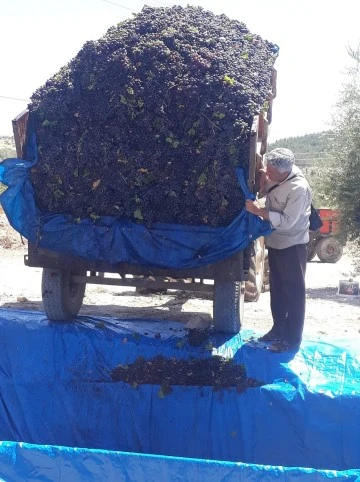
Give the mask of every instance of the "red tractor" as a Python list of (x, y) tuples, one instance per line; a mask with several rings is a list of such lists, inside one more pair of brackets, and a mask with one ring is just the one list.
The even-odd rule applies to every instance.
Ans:
[(336, 263), (342, 257), (343, 251), (343, 247), (345, 244), (344, 240), (340, 238), (340, 229), (339, 225), (340, 215), (340, 210), (322, 208), (317, 210), (323, 222), (323, 226), (317, 231), (309, 231), (310, 239), (308, 249), (308, 261), (310, 261), (317, 255), (321, 262), (330, 263)]

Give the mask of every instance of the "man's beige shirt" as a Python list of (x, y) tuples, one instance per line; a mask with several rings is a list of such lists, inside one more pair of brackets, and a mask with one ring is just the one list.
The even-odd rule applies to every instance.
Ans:
[[(294, 166), (287, 179), (280, 183), (279, 186), (267, 194), (267, 191), (277, 183), (272, 182), (268, 182), (262, 191), (262, 195), (266, 195), (266, 201), (265, 206), (269, 213), (270, 224), (275, 230), (266, 237), (266, 246), (277, 249), (284, 249), (297, 244), (306, 244), (309, 240), (309, 218), (311, 210), (312, 194), (308, 183), (298, 166)], [(288, 179), (295, 175), (295, 179)]]

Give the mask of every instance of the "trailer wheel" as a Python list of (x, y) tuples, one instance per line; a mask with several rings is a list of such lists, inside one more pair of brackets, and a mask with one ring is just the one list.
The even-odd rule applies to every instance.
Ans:
[(244, 294), (245, 290), (244, 283), (224, 280), (214, 280), (213, 314), (214, 326), (216, 331), (234, 334), (238, 333), (240, 331), (244, 307)]
[(42, 297), (45, 314), (49, 320), (56, 321), (66, 321), (71, 320), (76, 317), (82, 305), (86, 286), (86, 283), (74, 283), (71, 279), (71, 275), (86, 275), (86, 271), (76, 272), (58, 269), (43, 268), (42, 279)]
[(327, 263), (335, 263), (341, 259), (343, 252), (343, 247), (339, 241), (333, 236), (328, 236), (330, 237), (325, 237), (320, 240), (317, 245), (316, 252), (320, 260), (321, 261)]
[(245, 284), (245, 301), (253, 302), (257, 302), (263, 289), (264, 276), (265, 260), (265, 255), (264, 238), (262, 237), (256, 240), (254, 244), (255, 252), (254, 256), (251, 256), (249, 270), (248, 275), (248, 279)]

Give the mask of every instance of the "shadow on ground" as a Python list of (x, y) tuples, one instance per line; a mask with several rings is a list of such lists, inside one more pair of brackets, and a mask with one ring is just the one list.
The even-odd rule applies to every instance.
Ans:
[[(105, 316), (119, 318), (125, 320), (133, 319), (142, 320), (162, 320), (177, 321), (185, 323), (193, 323), (193, 327), (204, 328), (212, 323), (212, 316), (208, 312), (194, 311), (182, 311), (182, 306), (189, 298), (181, 300), (168, 300), (163, 303), (159, 302), (156, 306), (141, 307), (137, 306), (130, 306), (102, 305), (91, 305), (83, 304), (81, 309), (78, 315)], [(18, 310), (43, 311), (43, 305), (41, 301), (9, 302), (0, 305), (3, 308)]]

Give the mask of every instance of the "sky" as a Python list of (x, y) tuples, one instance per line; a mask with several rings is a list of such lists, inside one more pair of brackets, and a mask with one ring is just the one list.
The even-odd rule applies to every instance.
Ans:
[(323, 131), (331, 128), (331, 118), (343, 84), (346, 80), (346, 68), (350, 63), (347, 47), (357, 48), (360, 41), (358, 22), (360, 11), (360, 0), (194, 0), (180, 0), (174, 3), (170, 0), (150, 0), (146, 2), (139, 0), (0, 0), (0, 135), (12, 135), (12, 120), (26, 108), (30, 95), (76, 55), (86, 41), (100, 39), (110, 27), (140, 11), (144, 4), (155, 6), (188, 5), (199, 5), (216, 14), (223, 13), (246, 24), (249, 30), (278, 45), (280, 50), (275, 66), (277, 73), (277, 95), (273, 104), (273, 119), (270, 128), (269, 141)]

